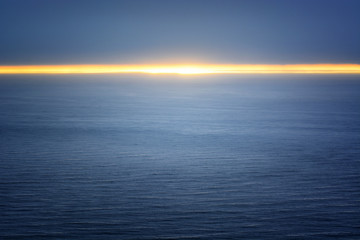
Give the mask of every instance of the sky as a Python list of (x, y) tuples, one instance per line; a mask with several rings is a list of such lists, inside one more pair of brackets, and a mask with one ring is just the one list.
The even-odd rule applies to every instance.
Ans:
[(286, 64), (347, 63), (360, 64), (360, 1), (356, 0), (228, 0), (169, 0), (165, 1), (155, 0), (108, 1), (76, 0), (0, 0), (0, 65), (89, 64), (123, 64), (194, 63), (249, 64)]

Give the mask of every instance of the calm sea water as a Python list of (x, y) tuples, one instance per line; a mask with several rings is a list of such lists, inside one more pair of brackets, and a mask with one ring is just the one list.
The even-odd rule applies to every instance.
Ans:
[(127, 79), (116, 81), (83, 79), (67, 77), (37, 80), (33, 77), (1, 78), (0, 87), (0, 239), (250, 239), (360, 239), (360, 79), (344, 79), (340, 76), (322, 80), (316, 77), (269, 79), (234, 79), (206, 81), (193, 81), (187, 78), (181, 82)]

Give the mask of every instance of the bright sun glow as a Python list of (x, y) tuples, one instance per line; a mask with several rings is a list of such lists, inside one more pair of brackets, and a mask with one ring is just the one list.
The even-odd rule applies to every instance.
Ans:
[(360, 64), (308, 64), (286, 65), (258, 65), (210, 64), (206, 64), (186, 65), (182, 64), (174, 65), (166, 64), (168, 65), (35, 65), (13, 66), (0, 66), (0, 74), (108, 74), (115, 73), (119, 74), (124, 73), (136, 73), (159, 74), (360, 74)]
[(160, 66), (156, 67), (152, 67), (142, 70), (146, 73), (161, 74), (204, 74), (215, 73), (212, 70), (203, 66), (204, 67), (198, 66), (168, 66), (170, 67), (164, 66)]

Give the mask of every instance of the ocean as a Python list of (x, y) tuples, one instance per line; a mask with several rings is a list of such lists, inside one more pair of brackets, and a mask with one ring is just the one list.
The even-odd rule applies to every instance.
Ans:
[(360, 239), (360, 78), (355, 76), (215, 76), (153, 76), (1, 76), (0, 81), (0, 239), (145, 239), (319, 239)]

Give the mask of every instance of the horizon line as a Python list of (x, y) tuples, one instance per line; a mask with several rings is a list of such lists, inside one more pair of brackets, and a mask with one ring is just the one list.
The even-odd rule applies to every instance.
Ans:
[(4, 65), (0, 65), (0, 75), (34, 74), (43, 74), (47, 75), (60, 74), (131, 74), (137, 73), (144, 74), (179, 74), (183, 75), (216, 74), (360, 74), (360, 64), (340, 64), (321, 63), (317, 64), (234, 64), (83, 64), (61, 65), (14, 65), (8, 66)]

